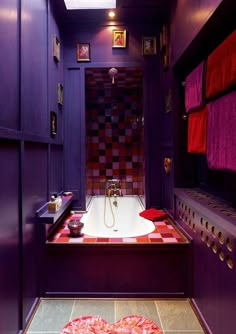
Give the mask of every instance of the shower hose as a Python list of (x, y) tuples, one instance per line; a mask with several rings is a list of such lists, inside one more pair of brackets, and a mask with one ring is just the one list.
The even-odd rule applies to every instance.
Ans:
[[(110, 196), (106, 196), (105, 195), (104, 211), (104, 223), (107, 228), (111, 228), (114, 227), (115, 223), (115, 218), (111, 202), (111, 198)], [(112, 224), (110, 225), (107, 224), (106, 219), (106, 203), (107, 197), (108, 197), (108, 199), (109, 203), (112, 216)]]

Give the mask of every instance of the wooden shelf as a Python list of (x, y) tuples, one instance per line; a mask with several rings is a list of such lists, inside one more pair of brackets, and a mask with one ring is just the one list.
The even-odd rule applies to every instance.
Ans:
[(54, 213), (49, 213), (48, 210), (48, 203), (44, 204), (41, 208), (36, 211), (36, 217), (37, 217), (39, 222), (41, 223), (48, 224), (52, 224), (56, 223), (59, 218), (64, 214), (66, 210), (70, 205), (71, 204), (73, 199), (73, 195), (65, 197), (62, 197), (62, 204), (58, 210)]

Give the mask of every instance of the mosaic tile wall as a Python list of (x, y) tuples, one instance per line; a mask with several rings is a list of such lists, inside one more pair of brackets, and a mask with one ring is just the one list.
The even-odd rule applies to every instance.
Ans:
[(86, 144), (86, 178), (87, 196), (92, 195), (104, 195), (106, 180), (116, 178), (121, 180), (121, 186), (123, 195), (144, 195), (144, 156), (143, 145), (144, 141), (143, 130), (142, 89), (142, 81), (143, 77), (141, 68), (119, 68), (117, 76), (113, 85), (108, 72), (110, 68), (92, 68), (86, 69)]

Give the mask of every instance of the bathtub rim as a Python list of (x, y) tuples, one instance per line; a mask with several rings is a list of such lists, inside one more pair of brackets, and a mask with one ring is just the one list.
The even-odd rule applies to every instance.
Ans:
[[(110, 230), (105, 231), (104, 235), (99, 231), (88, 233), (85, 230), (84, 234), (90, 237), (101, 238), (121, 239), (126, 238), (131, 238), (144, 237), (154, 232), (155, 230), (155, 223), (152, 221), (139, 216), (137, 217), (138, 221), (139, 219), (138, 225), (140, 228), (141, 223), (145, 223), (142, 225), (146, 227), (146, 231), (140, 232), (140, 230), (136, 233), (129, 233), (125, 231), (122, 235), (122, 233), (113, 234), (108, 232)], [(112, 198), (114, 198), (113, 196), (109, 197), (104, 195), (95, 195), (91, 197), (89, 204), (85, 213), (84, 212), (85, 217), (82, 217), (81, 220), (84, 224), (84, 228), (83, 227), (82, 233), (84, 232), (83, 231), (86, 226), (86, 224), (89, 219), (90, 215), (90, 209), (93, 208), (93, 204), (94, 204), (97, 198), (100, 202), (100, 200), (104, 200)], [(118, 196), (117, 199), (121, 198), (122, 199), (130, 198), (131, 199), (135, 200), (135, 202), (140, 209), (140, 212), (144, 210), (145, 210), (145, 208), (141, 199), (139, 195), (125, 195), (121, 196)], [(91, 222), (89, 221), (89, 225), (91, 225)], [(140, 222), (140, 220), (141, 219), (144, 221)]]

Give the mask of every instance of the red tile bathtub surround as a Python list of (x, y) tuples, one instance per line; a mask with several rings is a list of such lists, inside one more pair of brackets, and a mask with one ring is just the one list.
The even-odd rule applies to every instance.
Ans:
[(111, 80), (108, 74), (108, 68), (92, 68), (86, 70), (86, 148), (87, 156), (86, 169), (87, 173), (86, 178), (91, 180), (85, 183), (92, 188), (86, 190), (95, 195), (104, 195), (106, 180), (112, 178), (119, 178), (122, 183), (122, 191), (124, 195), (143, 195), (144, 187), (144, 156), (142, 144), (143, 140), (142, 88), (142, 70), (139, 68), (126, 69), (128, 68), (118, 68), (118, 74), (115, 85), (111, 85)]
[(80, 220), (83, 214), (78, 214), (74, 215), (70, 215), (65, 221), (57, 230), (48, 240), (48, 243), (101, 243), (182, 243), (186, 241), (182, 235), (178, 231), (174, 226), (168, 218), (162, 221), (155, 222), (155, 229), (152, 233), (142, 236), (137, 237), (115, 238), (106, 238), (96, 237), (85, 235), (75, 238), (69, 236), (70, 232), (68, 226), (67, 226), (70, 221), (75, 219)]

